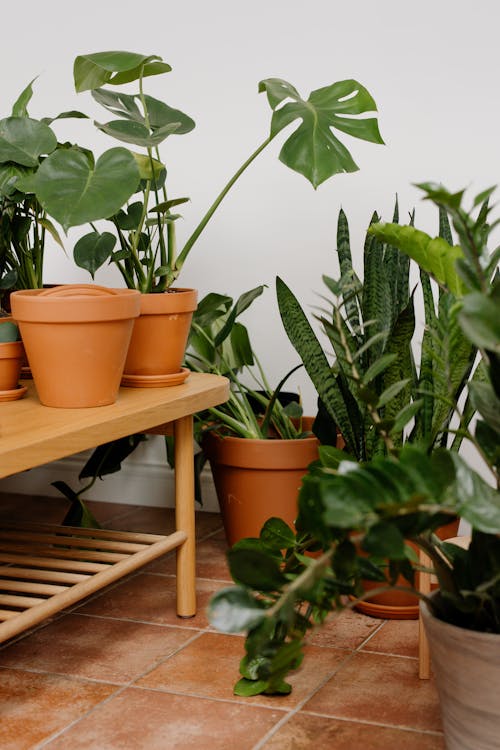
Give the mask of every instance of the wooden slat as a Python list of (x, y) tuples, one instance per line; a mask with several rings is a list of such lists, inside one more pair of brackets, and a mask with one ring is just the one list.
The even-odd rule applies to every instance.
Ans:
[(62, 549), (54, 547), (46, 547), (34, 544), (29, 545), (11, 544), (4, 542), (0, 543), (1, 548), (7, 552), (21, 553), (26, 552), (30, 555), (45, 557), (51, 557), (57, 559), (73, 559), (113, 564), (127, 559), (129, 555), (125, 553), (105, 552), (97, 552), (78, 549), (74, 550)]
[[(186, 531), (178, 531), (163, 537), (154, 536), (155, 541), (150, 544), (132, 545), (141, 549), (127, 555), (114, 555), (114, 553), (96, 553), (78, 549), (66, 550), (54, 550), (54, 548), (46, 548), (53, 554), (73, 555), (78, 558), (83, 553), (90, 555), (98, 554), (122, 558), (109, 565), (73, 585), (57, 586), (18, 581), (0, 581), (0, 591), (3, 583), (5, 590), (9, 585), (18, 590), (23, 589), (23, 586), (35, 588), (33, 593), (37, 593), (36, 588), (41, 587), (60, 590), (45, 600), (34, 596), (17, 596), (6, 594), (0, 594), (0, 604), (5, 612), (9, 613), (8, 606), (22, 611), (16, 612), (14, 616), (0, 613), (0, 642), (5, 640), (37, 624), (53, 614), (77, 602), (163, 554), (182, 545), (187, 539)], [(30, 552), (34, 543), (29, 539), (23, 546)], [(24, 559), (23, 569), (28, 569), (27, 559), (34, 559), (30, 555)], [(127, 536), (126, 532), (122, 543), (126, 543)], [(10, 544), (3, 542), (2, 547)], [(37, 574), (45, 572), (37, 570)], [(17, 529), (13, 534), (18, 535)], [(36, 555), (35, 560), (41, 559)], [(55, 563), (60, 564), (56, 558)], [(28, 536), (35, 532), (30, 532)]]
[(0, 591), (10, 591), (31, 594), (38, 594), (51, 596), (65, 591), (68, 587), (51, 584), (24, 581), (0, 579)]
[(87, 579), (89, 574), (77, 573), (70, 573), (61, 571), (45, 570), (39, 570), (34, 568), (26, 567), (0, 566), (0, 577), (12, 579), (25, 579), (35, 581), (66, 583), (73, 584)]
[(3, 621), (17, 617), (19, 613), (17, 611), (13, 610), (6, 610), (0, 609), (0, 621)]
[(4, 605), (21, 608), (31, 608), (37, 605), (45, 604), (47, 600), (40, 598), (33, 597), (15, 596), (17, 595), (0, 594), (0, 605)]
[(24, 542), (34, 542), (38, 545), (54, 545), (54, 547), (74, 547), (93, 550), (106, 550), (119, 552), (132, 553), (144, 549), (147, 545), (86, 537), (78, 536), (71, 536), (66, 533), (55, 534), (51, 534), (28, 532), (4, 530), (0, 530), (0, 545), (2, 539), (6, 538), (10, 540)]
[(93, 574), (108, 567), (107, 563), (85, 562), (78, 560), (55, 558), (49, 556), (45, 557), (29, 556), (25, 554), (9, 554), (0, 550), (0, 562), (16, 565), (26, 565), (44, 569), (48, 568), (67, 571), (78, 571)]
[(100, 538), (110, 540), (150, 544), (156, 541), (161, 541), (165, 535), (156, 535), (142, 532), (84, 528), (53, 524), (25, 522), (19, 523), (6, 523), (2, 521), (2, 525), (0, 531), (3, 529), (24, 531), (44, 532), (58, 535), (64, 533), (81, 537), (91, 537), (96, 539)]

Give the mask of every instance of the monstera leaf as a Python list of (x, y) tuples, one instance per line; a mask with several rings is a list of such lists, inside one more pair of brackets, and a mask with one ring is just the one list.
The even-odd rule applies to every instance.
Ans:
[(351, 136), (375, 143), (383, 143), (376, 118), (357, 117), (363, 114), (376, 111), (376, 104), (366, 89), (355, 80), (345, 80), (313, 91), (306, 102), (294, 87), (283, 79), (271, 78), (259, 82), (259, 92), (266, 92), (269, 103), (274, 112), (271, 124), (271, 138), (285, 127), (299, 118), (302, 122), (282, 147), (279, 158), (286, 165), (305, 176), (315, 188), (336, 173), (357, 171), (357, 167), (348, 150), (334, 134), (333, 129), (346, 133)]
[(136, 190), (140, 177), (136, 159), (127, 149), (117, 147), (109, 150), (102, 154), (94, 166), (87, 155), (77, 149), (59, 150), (44, 160), (36, 174), (20, 182), (23, 189), (28, 189), (36, 194), (38, 199), (47, 212), (61, 224), (65, 231), (70, 227), (111, 216), (119, 210)]
[(140, 78), (171, 71), (171, 66), (163, 62), (161, 57), (156, 55), (145, 55), (122, 51), (109, 51), (85, 55), (81, 55), (76, 58), (74, 64), (74, 84), (77, 92), (96, 89), (107, 83), (111, 85), (118, 85), (136, 80)]
[(0, 120), (0, 162), (10, 162), (27, 167), (37, 167), (41, 154), (50, 154), (57, 147), (57, 139), (54, 133), (45, 123), (23, 116), (24, 117), (11, 117)]

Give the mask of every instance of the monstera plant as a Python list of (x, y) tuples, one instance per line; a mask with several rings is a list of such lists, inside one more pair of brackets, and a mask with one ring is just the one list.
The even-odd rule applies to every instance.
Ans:
[[(134, 153), (127, 163), (121, 148), (113, 149), (94, 165), (86, 161), (83, 154), (71, 152), (55, 154), (46, 159), (33, 184), (37, 197), (46, 210), (66, 228), (93, 219), (86, 207), (98, 189), (108, 202), (107, 215), (112, 231), (100, 231), (95, 227), (75, 246), (75, 262), (93, 275), (100, 266), (110, 260), (116, 263), (127, 285), (145, 293), (164, 291), (175, 282), (195, 242), (225, 196), (246, 169), (286, 126), (297, 124), (282, 146), (279, 158), (286, 165), (305, 176), (315, 188), (338, 172), (352, 172), (358, 169), (350, 153), (337, 136), (335, 131), (376, 143), (383, 143), (375, 117), (364, 116), (376, 110), (375, 102), (366, 89), (355, 80), (345, 80), (313, 91), (305, 101), (293, 85), (280, 79), (270, 78), (259, 82), (259, 91), (265, 93), (272, 111), (270, 133), (235, 173), (218, 195), (183, 246), (177, 249), (175, 223), (179, 216), (172, 210), (189, 199), (171, 194), (167, 186), (167, 170), (159, 151), (161, 144), (171, 135), (189, 133), (194, 127), (194, 121), (184, 113), (145, 93), (144, 81), (147, 77), (167, 73), (172, 68), (158, 56), (114, 51), (77, 56), (74, 65), (75, 88), (79, 92), (90, 91), (95, 101), (114, 117), (111, 121), (94, 123), (100, 131), (129, 147), (142, 149), (140, 154)], [(109, 189), (106, 181), (119, 175), (122, 169), (131, 178), (118, 188)], [(120, 85), (138, 82), (138, 92), (129, 95), (119, 90)], [(141, 176), (130, 189), (138, 168)], [(109, 204), (120, 204), (119, 211)]]

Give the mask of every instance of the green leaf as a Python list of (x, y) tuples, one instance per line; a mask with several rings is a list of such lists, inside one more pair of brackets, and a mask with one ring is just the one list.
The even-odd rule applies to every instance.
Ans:
[(29, 117), (27, 107), (33, 95), (32, 85), (36, 79), (34, 77), (21, 93), (16, 101), (13, 106), (11, 115), (14, 117)]
[[(245, 678), (241, 678), (234, 687), (234, 695), (242, 697), (249, 697), (258, 695), (266, 692), (270, 685), (269, 680), (252, 680)], [(288, 691), (288, 694), (291, 690), (291, 687)]]
[(473, 529), (489, 534), (500, 534), (500, 492), (486, 483), (479, 475), (472, 470), (458, 454), (450, 453), (451, 457), (455, 465), (456, 481), (449, 492), (457, 502), (457, 513), (471, 525)]
[(76, 149), (58, 150), (44, 160), (37, 173), (29, 182), (29, 186), (36, 194), (41, 204), (65, 229), (102, 218), (107, 218), (117, 212), (134, 192), (139, 181), (139, 172), (135, 159), (128, 150), (121, 148), (114, 148), (102, 153), (94, 167), (83, 153)]
[(19, 180), (32, 174), (32, 170), (31, 169), (10, 163), (6, 163), (4, 164), (0, 164), (0, 196), (4, 196), (9, 197), (14, 195), (18, 189), (18, 184)]
[(489, 350), (500, 355), (500, 298), (488, 297), (480, 292), (467, 294), (464, 298), (462, 308), (459, 314), (459, 321), (466, 336), (476, 347)]
[(152, 132), (143, 124), (128, 120), (118, 120), (103, 124), (95, 122), (97, 128), (108, 135), (120, 141), (147, 148), (152, 148), (158, 145), (170, 135), (178, 131), (181, 124), (178, 122), (171, 123), (160, 128)]
[(398, 355), (394, 353), (384, 355), (375, 361), (366, 371), (362, 379), (362, 383), (366, 385), (370, 384), (373, 380), (391, 365), (397, 359)]
[[(165, 168), (163, 164), (159, 160), (150, 158), (149, 155), (132, 152), (132, 154), (139, 170), (139, 175), (141, 180), (157, 180)], [(182, 202), (189, 199), (178, 199)], [(176, 204), (172, 201), (170, 201), (171, 206)]]
[(279, 589), (286, 582), (286, 578), (282, 574), (276, 561), (273, 557), (257, 550), (253, 550), (229, 549), (227, 556), (231, 574), (234, 580), (246, 586), (264, 591)]
[(162, 62), (162, 58), (156, 55), (145, 55), (123, 51), (110, 51), (78, 56), (75, 60), (73, 72), (75, 88), (77, 92), (99, 88), (106, 83), (116, 85), (132, 81), (144, 77), (170, 71), (172, 66)]
[(294, 545), (295, 539), (295, 535), (289, 526), (281, 518), (272, 517), (266, 521), (260, 533), (260, 539), (265, 546), (273, 550), (277, 551), (288, 548)]
[(397, 560), (404, 560), (406, 556), (405, 540), (401, 532), (392, 523), (380, 521), (372, 526), (364, 537), (362, 544), (363, 549), (376, 557), (387, 558)]
[(50, 154), (57, 147), (57, 138), (51, 129), (43, 123), (27, 117), (11, 117), (0, 120), (0, 162), (11, 162), (28, 167), (38, 167), (39, 157), (43, 154)]
[(410, 226), (403, 226), (390, 224), (373, 224), (368, 231), (379, 239), (396, 247), (407, 254), (414, 260), (440, 284), (459, 297), (463, 294), (463, 286), (455, 268), (456, 259), (463, 257), (463, 252), (459, 246), (450, 246), (445, 239), (438, 237), (433, 239), (425, 233)]
[(259, 603), (248, 591), (241, 587), (227, 587), (217, 592), (211, 599), (208, 608), (208, 618), (211, 624), (218, 630), (228, 633), (238, 633), (256, 627), (265, 617), (265, 611)]
[(50, 234), (55, 241), (60, 247), (64, 249), (64, 246), (60, 236), (57, 230), (51, 221), (47, 217), (43, 217), (38, 220), (40, 225)]
[(419, 399), (403, 407), (395, 416), (393, 425), (391, 429), (391, 434), (397, 434), (403, 430), (404, 428), (410, 421), (423, 407), (423, 399)]
[(500, 400), (496, 395), (490, 383), (484, 382), (471, 382), (469, 385), (469, 391), (472, 403), (474, 407), (481, 415), (490, 427), (500, 434)]
[(403, 380), (392, 384), (383, 391), (379, 398), (375, 407), (379, 408), (387, 404), (399, 394), (406, 386), (410, 381), (408, 378)]
[[(271, 125), (271, 138), (295, 120), (300, 119), (301, 123), (283, 145), (279, 158), (286, 165), (305, 176), (315, 188), (333, 175), (342, 172), (352, 172), (358, 169), (348, 150), (333, 133), (333, 128), (357, 138), (383, 144), (376, 118), (357, 118), (361, 114), (376, 111), (375, 102), (365, 88), (355, 80), (341, 81), (312, 92), (307, 101), (302, 99), (294, 87), (283, 79), (271, 78), (259, 82), (259, 92), (266, 92), (270, 106), (274, 110)], [(293, 101), (284, 103), (288, 98)]]
[(73, 254), (76, 265), (88, 271), (94, 280), (95, 273), (110, 257), (113, 249), (116, 243), (116, 237), (112, 234), (108, 232), (101, 233), (94, 231), (80, 238), (75, 245)]
[(12, 321), (8, 320), (4, 322), (0, 318), (0, 343), (8, 343), (15, 342), (20, 339), (18, 325)]

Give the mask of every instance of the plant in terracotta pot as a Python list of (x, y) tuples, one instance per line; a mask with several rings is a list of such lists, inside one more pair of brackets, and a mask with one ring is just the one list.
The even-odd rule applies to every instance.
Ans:
[(23, 345), (21, 341), (18, 327), (10, 317), (4, 317), (0, 319), (0, 401), (15, 400), (23, 396), (26, 391), (25, 387), (19, 385), (19, 379), (24, 352)]
[[(410, 290), (410, 259), (389, 242), (380, 241), (368, 231), (364, 245), (364, 274), (361, 282), (353, 268), (347, 217), (340, 210), (337, 229), (337, 249), (340, 271), (339, 278), (322, 277), (330, 295), (323, 298), (323, 308), (317, 316), (335, 357), (331, 364), (298, 301), (282, 280), (277, 279), (277, 296), (283, 322), (290, 339), (300, 356), (318, 392), (321, 406), (315, 429), (324, 444), (331, 442), (328, 430), (338, 428), (345, 441), (345, 448), (357, 461), (367, 461), (377, 455), (386, 455), (390, 447), (400, 448), (404, 442), (418, 442), (425, 445), (428, 452), (446, 444), (458, 451), (462, 437), (449, 433), (454, 401), (459, 400), (472, 371), (476, 350), (459, 328), (455, 295), (449, 291), (433, 292), (429, 275), (421, 269), (419, 285)], [(418, 618), (418, 599), (410, 593), (390, 591), (372, 596), (357, 607), (369, 615), (394, 618)], [(414, 302), (417, 290), (422, 294), (425, 319), (424, 329), (416, 330)], [(440, 232), (444, 242), (451, 244), (451, 232), (446, 213), (440, 210)], [(448, 537), (455, 536), (459, 525), (457, 520), (452, 527), (446, 527), (440, 533)], [(376, 580), (366, 582), (367, 588), (377, 588)], [(450, 362), (448, 369), (442, 366), (447, 356)], [(383, 570), (374, 579), (384, 579)], [(374, 213), (371, 223), (378, 221), (378, 215)], [(394, 221), (399, 217), (396, 203)]]
[(187, 367), (199, 372), (210, 372), (228, 377), (232, 385), (228, 402), (197, 415), (197, 436), (202, 450), (198, 457), (198, 471), (207, 459), (210, 463), (228, 542), (231, 546), (243, 537), (257, 536), (264, 522), (276, 514), (292, 527), (297, 514), (297, 495), (301, 479), (310, 463), (318, 458), (318, 441), (311, 431), (313, 418), (303, 417), (299, 398), (282, 398), (282, 389), (288, 378), (297, 368), (288, 373), (275, 388), (271, 387), (251, 344), (247, 329), (240, 321), (240, 317), (254, 300), (262, 294), (264, 287), (260, 286), (241, 295), (235, 303), (231, 297), (212, 293), (203, 299), (194, 315), (186, 358)]
[[(420, 594), (441, 704), (446, 743), (449, 749), (490, 750), (496, 746), (500, 730), (500, 715), (497, 697), (500, 686), (500, 495), (499, 491), (500, 337), (500, 290), (497, 270), (499, 252), (487, 252), (490, 207), (484, 202), (491, 190), (478, 196), (470, 213), (462, 207), (463, 193), (453, 194), (438, 186), (424, 185), (426, 196), (449, 212), (461, 244), (452, 247), (441, 238), (433, 238), (416, 229), (392, 224), (373, 226), (372, 234), (406, 252), (447, 291), (457, 296), (458, 320), (463, 333), (480, 354), (475, 377), (466, 384), (466, 400), (454, 404), (456, 432), (475, 445), (485, 471), (480, 474), (451, 448), (439, 448), (429, 454), (424, 444), (407, 442), (399, 448), (386, 442), (387, 453), (360, 463), (327, 447), (320, 448), (321, 466), (316, 465), (305, 478), (300, 493), (297, 535), (276, 520), (270, 520), (257, 545), (245, 549), (244, 542), (229, 552), (230, 567), (237, 586), (220, 591), (210, 604), (211, 623), (228, 632), (247, 631), (246, 655), (241, 664), (242, 677), (235, 690), (240, 695), (290, 692), (285, 676), (301, 663), (303, 636), (332, 612), (349, 606), (345, 594), (363, 595), (359, 586), (367, 560), (359, 555), (355, 541), (369, 554), (390, 559), (389, 586), (402, 574), (410, 586), (415, 582), (417, 563), (404, 544), (410, 538), (431, 558), (440, 589), (430, 596)], [(467, 549), (440, 540), (434, 533), (444, 519), (457, 514), (471, 526), (471, 540)], [(324, 553), (314, 560), (302, 554), (313, 542), (320, 542)], [(471, 426), (470, 410), (478, 416), (474, 430)], [(448, 355), (442, 364), (451, 369)], [(448, 660), (442, 672), (442, 655)]]
[[(296, 129), (286, 140), (280, 152), (280, 160), (306, 177), (315, 188), (336, 173), (356, 171), (357, 167), (348, 151), (335, 134), (334, 130), (369, 141), (382, 143), (376, 118), (363, 116), (376, 110), (375, 102), (363, 86), (352, 80), (338, 82), (312, 92), (306, 102), (287, 81), (271, 78), (260, 82), (259, 91), (266, 93), (272, 112), (270, 134), (235, 173), (221, 191), (185, 243), (178, 250), (176, 235), (177, 206), (189, 199), (171, 194), (167, 181), (167, 170), (160, 157), (159, 146), (171, 135), (189, 133), (194, 127), (194, 121), (184, 113), (145, 93), (144, 82), (147, 77), (168, 72), (172, 68), (157, 55), (148, 56), (129, 52), (111, 51), (77, 56), (74, 65), (74, 79), (77, 92), (90, 91), (95, 101), (115, 117), (109, 122), (96, 122), (97, 128), (120, 142), (143, 150), (134, 156), (142, 169), (148, 172), (118, 209), (107, 212), (111, 231), (100, 231), (95, 227), (77, 242), (74, 251), (75, 262), (93, 275), (102, 264), (110, 261), (116, 264), (127, 286), (138, 289), (143, 295), (144, 315), (137, 321), (125, 370), (128, 385), (159, 385), (178, 380), (188, 333), (190, 317), (196, 305), (196, 295), (173, 287), (193, 246), (226, 194), (247, 168), (285, 127), (300, 120)], [(56, 183), (48, 184), (48, 168), (37, 182), (37, 195), (43, 207), (65, 227), (81, 222), (81, 212), (60, 198), (75, 185), (78, 171), (73, 169), (71, 161), (62, 154), (59, 160), (52, 160), (50, 172)], [(155, 317), (157, 307), (175, 304), (175, 309), (166, 311), (168, 316), (156, 331), (153, 347), (159, 360), (151, 366), (142, 347), (148, 325)], [(183, 326), (178, 354), (168, 354), (173, 336), (171, 326), (179, 304)], [(138, 93), (127, 94), (115, 89), (124, 83), (138, 82)], [(168, 341), (169, 345), (159, 346), (158, 341)]]

